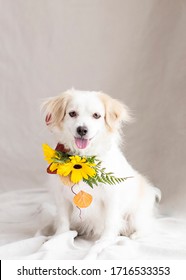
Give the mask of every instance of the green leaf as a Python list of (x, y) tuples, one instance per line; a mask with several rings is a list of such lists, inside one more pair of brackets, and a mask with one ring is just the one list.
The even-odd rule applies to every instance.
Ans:
[(69, 162), (68, 161), (68, 159), (64, 159), (66, 158), (62, 159), (52, 158), (53, 162), (57, 163), (61, 163), (61, 164)]
[(91, 181), (91, 183), (97, 186), (98, 186), (98, 183), (94, 177), (91, 177), (91, 178), (87, 180)]
[(84, 179), (83, 180), (84, 182), (88, 184), (92, 189), (93, 187), (93, 186), (90, 180)]
[(110, 178), (110, 180), (111, 180), (114, 185), (115, 183), (115, 181), (112, 175)]
[(96, 180), (101, 183), (103, 183), (103, 182), (99, 176), (96, 176), (95, 180)]

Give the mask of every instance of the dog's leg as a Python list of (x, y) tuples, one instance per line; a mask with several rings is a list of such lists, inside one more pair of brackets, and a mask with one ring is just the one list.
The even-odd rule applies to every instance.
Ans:
[(149, 233), (153, 232), (155, 225), (155, 220), (153, 216), (154, 215), (146, 215), (145, 213), (141, 212), (135, 216), (133, 223), (134, 227), (134, 231), (130, 236), (131, 239), (136, 239), (149, 235)]
[(71, 211), (72, 211), (70, 202), (64, 197), (63, 188), (64, 187), (60, 184), (57, 184), (53, 186), (54, 195), (56, 206), (56, 217), (55, 224), (56, 234), (60, 234), (70, 230), (70, 221)]
[(100, 252), (111, 245), (117, 242), (117, 237), (119, 234), (122, 227), (122, 223), (124, 222), (121, 216), (120, 209), (119, 209), (116, 197), (113, 195), (114, 196), (108, 198), (105, 203), (107, 203), (104, 208), (104, 214), (103, 212), (104, 222), (104, 229), (99, 240), (97, 240), (90, 250), (89, 251), (89, 252), (84, 259), (95, 259)]
[(100, 240), (111, 240), (118, 236), (119, 233), (121, 228), (122, 228), (122, 224), (123, 220), (121, 215), (120, 210), (118, 206), (117, 200), (109, 198), (109, 201), (106, 201), (105, 214), (104, 229), (101, 236)]
[(56, 230), (56, 234), (60, 234), (70, 230), (70, 211), (71, 213), (70, 207), (70, 203), (64, 199), (60, 199), (60, 205), (58, 200), (57, 207), (57, 213), (55, 226)]
[(138, 207), (133, 214), (132, 222), (134, 231), (130, 237), (131, 238), (133, 239), (140, 238), (147, 235), (152, 232), (155, 228), (156, 227), (155, 210), (156, 209), (155, 204), (155, 198), (154, 194), (149, 192), (144, 198), (141, 202)]
[(100, 252), (105, 248), (115, 243), (122, 227), (122, 223), (124, 223), (123, 218), (122, 220), (121, 214), (118, 208), (113, 206), (115, 202), (112, 202), (109, 207), (108, 204), (105, 210), (105, 224), (104, 229), (100, 238), (96, 243), (100, 250), (98, 251)]

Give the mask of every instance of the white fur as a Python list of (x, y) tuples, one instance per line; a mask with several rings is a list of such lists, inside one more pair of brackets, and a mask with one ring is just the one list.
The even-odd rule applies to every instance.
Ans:
[[(120, 148), (121, 140), (121, 126), (122, 122), (129, 121), (130, 118), (127, 107), (118, 101), (102, 93), (96, 92), (85, 92), (72, 89), (56, 97), (48, 99), (43, 106), (45, 110), (46, 114), (51, 114), (51, 119), (48, 125), (56, 137), (57, 141), (65, 145), (66, 148), (70, 149), (70, 153), (81, 155), (95, 155), (102, 161), (102, 165), (108, 172), (112, 172), (118, 177), (133, 177), (120, 184), (113, 186), (100, 184), (92, 189), (82, 181), (73, 188), (77, 194), (81, 189), (93, 195), (93, 202), (89, 207), (81, 210), (81, 219), (79, 216), (79, 210), (73, 203), (73, 199), (74, 195), (71, 191), (70, 187), (62, 185), (57, 175), (50, 175), (52, 180), (57, 180), (51, 188), (55, 193), (57, 208), (56, 232), (60, 233), (70, 230), (77, 230), (79, 234), (91, 235), (102, 240), (115, 238), (117, 235), (138, 236), (152, 229), (155, 201), (158, 196), (160, 199), (160, 191), (152, 186), (147, 180), (131, 167), (122, 153)], [(76, 130), (78, 126), (86, 126), (88, 129), (88, 134), (85, 138), (91, 139), (89, 145), (84, 149), (78, 149), (73, 138), (78, 136)], [(70, 117), (68, 113), (74, 111), (78, 113), (78, 117)], [(98, 119), (93, 118), (93, 113), (98, 113), (102, 116)]]

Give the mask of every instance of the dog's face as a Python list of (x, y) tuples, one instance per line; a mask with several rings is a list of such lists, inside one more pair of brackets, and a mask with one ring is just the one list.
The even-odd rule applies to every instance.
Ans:
[(96, 95), (90, 95), (85, 93), (83, 94), (75, 94), (73, 98), (69, 98), (66, 108), (65, 116), (64, 116), (62, 128), (67, 132), (69, 136), (69, 140), (75, 144), (78, 149), (86, 149), (92, 141), (94, 141), (97, 136), (103, 131), (104, 127), (104, 118), (105, 112), (103, 104), (100, 100)]
[(107, 133), (110, 134), (117, 130), (122, 120), (128, 121), (129, 117), (126, 107), (118, 101), (105, 94), (97, 92), (85, 92), (73, 90), (70, 90), (57, 97), (51, 98), (44, 103), (44, 107), (46, 111), (46, 123), (53, 131), (57, 131), (58, 135), (61, 135), (60, 142), (67, 144), (70, 147), (81, 150), (86, 149)]

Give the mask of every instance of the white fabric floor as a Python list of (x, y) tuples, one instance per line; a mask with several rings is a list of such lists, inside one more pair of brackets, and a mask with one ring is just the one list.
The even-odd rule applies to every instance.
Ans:
[(42, 190), (37, 189), (27, 190), (23, 190), (17, 191), (7, 192), (0, 195), (0, 210), (1, 214), (0, 221), (0, 259), (84, 259), (88, 258), (95, 259), (179, 259), (186, 259), (186, 245), (185, 241), (186, 233), (186, 222), (172, 217), (162, 217), (158, 219), (158, 229), (152, 234), (148, 236), (134, 241), (126, 237), (118, 237), (113, 244), (105, 248), (100, 252), (96, 252), (89, 256), (89, 251), (93, 244), (91, 240), (86, 240), (81, 237), (76, 238), (77, 234), (74, 230), (57, 236), (54, 235), (49, 237), (37, 234), (38, 228), (47, 221), (52, 221), (54, 213), (54, 208), (48, 197), (47, 193)]

